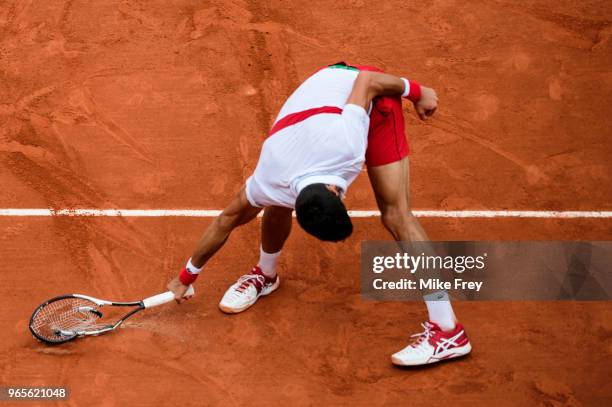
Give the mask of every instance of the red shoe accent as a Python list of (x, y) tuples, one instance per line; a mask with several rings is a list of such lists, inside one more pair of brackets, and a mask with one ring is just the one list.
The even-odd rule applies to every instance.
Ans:
[[(278, 276), (271, 278), (265, 275), (259, 266), (255, 266), (249, 274), (253, 276), (252, 278), (247, 278), (238, 288), (239, 292), (247, 288), (249, 284), (254, 285), (258, 293), (260, 293), (264, 286), (264, 285), (273, 284), (277, 281)], [(264, 281), (260, 278), (256, 276), (262, 276)]]
[[(469, 341), (463, 326), (461, 324), (457, 323), (455, 328), (451, 331), (446, 332), (441, 330), (441, 329), (436, 323), (429, 321), (431, 334), (428, 339), (429, 344), (435, 348), (434, 355), (435, 355), (441, 351), (449, 350), (455, 347), (461, 347), (466, 345)], [(446, 346), (440, 341), (443, 339), (452, 340), (452, 346)]]

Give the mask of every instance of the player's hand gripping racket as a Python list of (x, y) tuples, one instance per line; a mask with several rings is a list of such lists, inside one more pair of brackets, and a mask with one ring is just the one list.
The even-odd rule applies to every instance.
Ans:
[[(127, 319), (141, 310), (158, 306), (173, 301), (175, 297), (171, 290), (136, 302), (115, 302), (103, 300), (80, 294), (70, 294), (53, 298), (40, 305), (33, 313), (28, 327), (36, 339), (49, 344), (57, 344), (67, 342), (79, 337), (97, 335), (114, 330), (118, 327)], [(134, 307), (129, 312), (115, 322), (111, 323), (102, 323), (98, 321), (103, 315), (100, 309), (105, 306), (124, 307)], [(194, 294), (194, 288), (190, 285), (183, 297), (188, 297)]]

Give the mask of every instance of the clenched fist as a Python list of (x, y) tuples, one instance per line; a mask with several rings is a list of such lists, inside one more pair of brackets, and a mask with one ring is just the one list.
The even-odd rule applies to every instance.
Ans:
[(426, 120), (434, 114), (438, 106), (438, 97), (434, 89), (423, 86), (421, 86), (421, 97), (419, 101), (414, 103), (414, 106), (417, 113), (421, 120)]

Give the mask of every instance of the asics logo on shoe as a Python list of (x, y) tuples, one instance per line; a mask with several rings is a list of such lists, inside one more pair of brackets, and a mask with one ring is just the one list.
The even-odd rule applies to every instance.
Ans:
[(457, 347), (465, 345), (467, 342), (467, 338), (465, 335), (463, 330), (462, 330), (451, 338), (439, 338), (437, 342), (431, 343), (432, 341), (430, 340), (431, 345), (434, 346), (434, 356), (446, 351), (453, 347)]

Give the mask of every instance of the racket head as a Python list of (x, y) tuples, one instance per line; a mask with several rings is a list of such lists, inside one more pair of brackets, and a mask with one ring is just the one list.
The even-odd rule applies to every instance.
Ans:
[(102, 314), (99, 310), (99, 304), (81, 296), (71, 294), (55, 297), (38, 306), (31, 316), (29, 324), (29, 328), (33, 336), (37, 339), (48, 344), (61, 344), (75, 339), (80, 336), (86, 335), (88, 331), (94, 331), (99, 330), (101, 326), (97, 323)]

